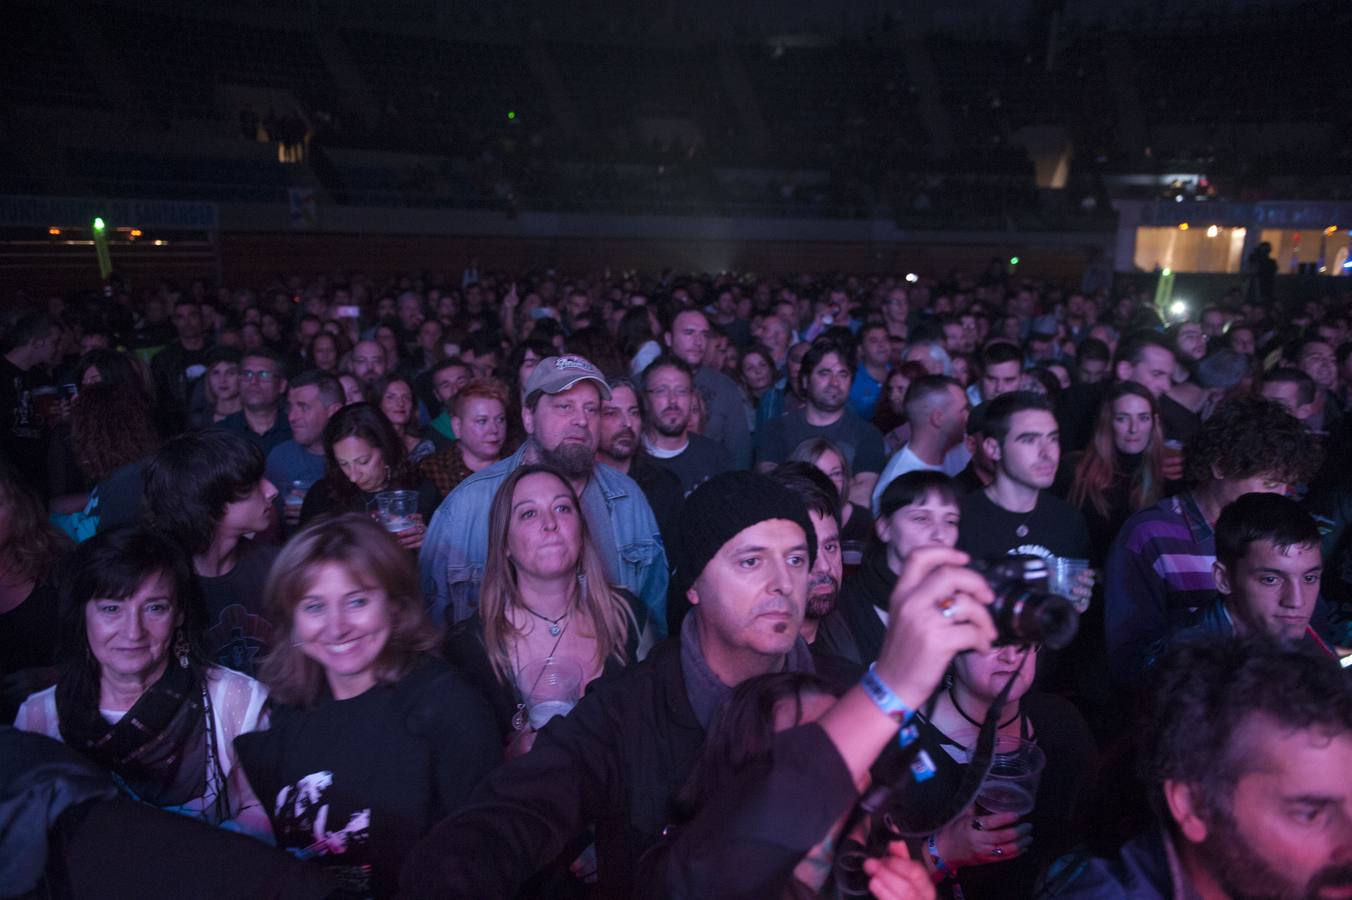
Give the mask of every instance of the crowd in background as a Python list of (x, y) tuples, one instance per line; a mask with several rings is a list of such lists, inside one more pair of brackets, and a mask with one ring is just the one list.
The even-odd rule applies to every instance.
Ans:
[[(196, 822), (136, 826), (205, 859), (259, 860), (254, 865), (206, 865), (182, 877), (291, 895), (586, 896), (849, 895), (853, 865), (878, 897), (1169, 896), (1312, 896), (1352, 885), (1352, 701), (1336, 660), (1352, 646), (1352, 313), (1342, 295), (1296, 305), (1241, 294), (1171, 317), (1147, 293), (1080, 290), (1013, 276), (996, 264), (980, 275), (782, 277), (550, 272), (291, 277), (254, 287), (128, 283), (15, 311), (0, 337), (0, 722), (56, 739), (114, 779), (84, 795), (130, 821), (156, 806)], [(847, 815), (866, 784), (917, 771), (908, 809), (938, 810), (958, 794), (987, 719), (1000, 737), (1035, 745), (1046, 769), (1033, 807), (1012, 812), (965, 804), (932, 827), (870, 842)], [(1069, 598), (1080, 627), (1066, 646), (952, 601), (1000, 604), (1000, 586), (963, 563), (1030, 559), (1037, 586)], [(1276, 812), (1242, 792), (1251, 719), (1326, 738), (1282, 752), (1325, 779)], [(972, 631), (940, 653), (912, 612), (921, 598)], [(64, 878), (92, 878), (97, 855), (67, 835)], [(890, 731), (865, 716), (869, 703), (901, 706)], [(756, 531), (782, 560), (738, 543)], [(143, 890), (163, 874), (124, 871)]]

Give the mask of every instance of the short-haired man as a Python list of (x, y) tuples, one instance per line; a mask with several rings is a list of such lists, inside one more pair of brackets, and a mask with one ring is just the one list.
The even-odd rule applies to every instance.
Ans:
[(626, 474), (640, 486), (652, 509), (665, 544), (669, 545), (674, 534), (675, 517), (684, 499), (681, 480), (674, 472), (657, 464), (643, 449), (642, 436), (644, 417), (641, 389), (628, 377), (619, 376), (608, 379), (611, 397), (602, 401), (596, 460)]
[(1020, 389), (1024, 365), (1023, 352), (1014, 344), (1001, 339), (989, 343), (982, 348), (977, 360), (978, 376), (977, 382), (967, 389), (967, 395), (973, 408), (989, 402), (997, 397)]
[(1087, 529), (1082, 513), (1050, 492), (1060, 461), (1059, 426), (1045, 397), (1028, 392), (1016, 392), (1000, 396), (983, 408), (984, 453), (996, 463), (993, 483), (964, 497), (961, 503), (962, 528), (958, 547), (976, 558), (984, 559), (1009, 554), (1088, 559), (1090, 550)]
[(33, 313), (19, 317), (3, 336), (11, 348), (0, 357), (0, 447), (0, 453), (33, 485), (45, 490), (47, 483), (47, 433), (33, 396), (33, 389), (50, 382), (50, 369), (59, 360), (60, 332), (56, 322), (44, 313)]
[(1287, 411), (1308, 428), (1310, 421), (1316, 410), (1317, 386), (1308, 374), (1297, 369), (1287, 368), (1277, 368), (1264, 375), (1258, 387), (1258, 393), (1262, 396), (1280, 403)]
[(1312, 413), (1306, 421), (1312, 431), (1327, 432), (1335, 428), (1343, 413), (1343, 408), (1337, 396), (1338, 372), (1335, 353), (1332, 347), (1324, 341), (1313, 337), (1306, 337), (1296, 348), (1294, 359), (1296, 367), (1312, 379), (1316, 387), (1316, 395)]
[(722, 445), (701, 434), (693, 433), (689, 430), (695, 386), (692, 370), (684, 361), (674, 355), (663, 354), (648, 365), (641, 376), (646, 411), (643, 424), (643, 447), (656, 464), (671, 471), (680, 479), (683, 494), (687, 495), (708, 478), (732, 468), (728, 453)]
[(257, 445), (237, 434), (218, 429), (188, 432), (166, 443), (148, 465), (145, 474), (145, 508), (153, 525), (178, 540), (192, 557), (207, 612), (205, 639), (208, 660), (253, 676), (268, 648), (273, 627), (262, 615), (262, 601), (267, 574), (279, 548), (250, 539), (252, 535), (269, 530), (278, 489), (265, 477), (265, 460)]
[(704, 357), (710, 329), (708, 319), (700, 309), (680, 309), (673, 317), (664, 341), (671, 354), (685, 361), (694, 374), (694, 383), (703, 398), (705, 410), (703, 434), (724, 447), (735, 467), (742, 468), (750, 466), (752, 449), (750, 431), (743, 405), (741, 391), (733, 381), (719, 369), (704, 365)]
[(498, 462), (502, 456), (502, 449), (507, 436), (508, 388), (495, 378), (479, 378), (470, 381), (458, 390), (452, 401), (451, 425), (458, 438), (419, 462), (419, 472), (434, 483), (440, 496), (444, 498), (469, 476)]
[(359, 340), (346, 359), (343, 371), (356, 377), (367, 390), (371, 389), (380, 378), (393, 371), (395, 361), (390, 359), (384, 347), (374, 340)]
[(799, 376), (800, 389), (806, 402), (801, 410), (788, 412), (763, 424), (757, 433), (757, 466), (764, 472), (787, 459), (798, 445), (811, 438), (825, 438), (840, 447), (854, 475), (849, 491), (850, 500), (868, 504), (874, 486), (886, 460), (881, 432), (849, 410), (846, 403), (854, 371), (852, 356), (848, 347), (827, 339), (818, 339), (806, 353)]
[(809, 575), (808, 590), (803, 619), (799, 632), (804, 641), (816, 651), (820, 625), (836, 609), (843, 575), (843, 559), (840, 535), (839, 497), (830, 479), (812, 463), (792, 461), (781, 464), (771, 473), (771, 477), (798, 496), (807, 510), (817, 544), (817, 556)]
[(273, 449), (293, 438), (287, 417), (282, 411), (282, 398), (286, 394), (287, 384), (282, 358), (277, 352), (261, 346), (245, 353), (241, 359), (239, 371), (241, 410), (226, 417), (217, 426), (241, 435), (257, 445), (266, 457)]
[(1310, 624), (1318, 604), (1323, 566), (1320, 530), (1313, 517), (1291, 498), (1269, 493), (1253, 493), (1242, 496), (1223, 509), (1215, 528), (1216, 558), (1212, 571), (1218, 594), (1169, 635), (1152, 656), (1158, 656), (1165, 646), (1187, 640), (1210, 640), (1223, 637), (1261, 635), (1288, 642), (1303, 642), (1314, 652), (1332, 652)]
[(157, 399), (176, 423), (186, 414), (194, 385), (206, 374), (207, 356), (211, 348), (200, 304), (191, 299), (181, 298), (174, 303), (172, 319), (177, 338), (155, 353), (151, 361), (151, 369), (156, 388)]
[(1079, 384), (1097, 384), (1107, 377), (1111, 360), (1111, 352), (1107, 344), (1096, 338), (1086, 337), (1077, 347), (1075, 359), (1075, 382)]
[(454, 412), (454, 400), (458, 392), (473, 378), (471, 366), (458, 357), (449, 357), (437, 363), (430, 371), (431, 390), (441, 411), (429, 423), (428, 434), (437, 450), (445, 449), (457, 439), (452, 419)]
[(1118, 684), (1131, 684), (1139, 674), (1148, 648), (1211, 599), (1216, 587), (1212, 570), (1216, 559), (1215, 524), (1224, 508), (1242, 495), (1254, 492), (1286, 493), (1290, 486), (1305, 481), (1318, 465), (1318, 450), (1302, 425), (1276, 402), (1251, 394), (1232, 397), (1222, 402), (1202, 426), (1189, 448), (1183, 477), (1189, 488), (1129, 517), (1110, 548), (1106, 565), (1105, 618), (1109, 668)]
[(1043, 895), (1074, 900), (1164, 900), (1168, 898), (1343, 898), (1352, 893), (1352, 682), (1332, 660), (1261, 638), (1184, 643), (1172, 649), (1156, 666), (1140, 746), (1140, 767), (1156, 816), (1156, 827), (1124, 845), (1114, 859), (1069, 860), (1055, 868), (1066, 875)]
[(865, 421), (872, 421), (885, 382), (890, 369), (889, 361), (891, 349), (885, 324), (869, 324), (859, 330), (859, 361), (851, 387), (849, 401), (852, 410)]
[(611, 395), (603, 375), (582, 357), (567, 355), (542, 359), (525, 382), (522, 417), (527, 439), (514, 455), (468, 477), (443, 500), (432, 519), (420, 556), (423, 591), (434, 621), (454, 624), (475, 613), (488, 547), (488, 512), (498, 487), (511, 471), (526, 463), (541, 462), (557, 467), (571, 482), (580, 497), (593, 540), (614, 582), (630, 590), (648, 607), (658, 630), (663, 631), (668, 577), (665, 553), (655, 518), (641, 490), (630, 478), (614, 469), (595, 464), (601, 401)]
[(966, 431), (970, 410), (968, 398), (958, 380), (944, 375), (925, 375), (913, 381), (907, 391), (905, 405), (907, 421), (911, 426), (910, 440), (888, 461), (872, 493), (872, 508), (877, 515), (881, 496), (889, 483), (907, 472), (923, 469), (942, 472), (949, 476), (957, 476), (972, 459), (965, 445)]
[(267, 455), (266, 476), (279, 489), (286, 526), (293, 527), (299, 524), (300, 505), (292, 493), (298, 483), (304, 492), (325, 475), (324, 430), (329, 420), (344, 404), (342, 385), (330, 374), (311, 369), (291, 380), (287, 392), (287, 420), (292, 437), (274, 447)]

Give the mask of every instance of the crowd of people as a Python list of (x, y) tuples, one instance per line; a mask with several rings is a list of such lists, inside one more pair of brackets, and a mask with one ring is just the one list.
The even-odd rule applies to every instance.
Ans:
[(0, 332), (0, 889), (2, 896), (612, 897), (1146, 898), (1341, 897), (1352, 891), (1352, 686), (1339, 663), (1352, 649), (1352, 319), (1342, 296), (1300, 305), (1232, 295), (1185, 318), (1165, 318), (1146, 294), (1081, 292), (991, 269), (979, 277), (764, 277), (480, 272), (475, 264), (459, 276), (290, 278), (256, 290), (192, 284), (109, 291), (19, 310)]

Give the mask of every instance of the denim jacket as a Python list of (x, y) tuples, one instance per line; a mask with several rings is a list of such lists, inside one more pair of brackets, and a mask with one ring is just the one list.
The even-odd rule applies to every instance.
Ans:
[[(529, 441), (512, 456), (474, 474), (462, 482), (442, 501), (431, 521), (420, 555), (421, 581), (427, 607), (434, 622), (450, 626), (475, 614), (488, 550), (489, 512), (496, 492), (509, 473), (525, 462)], [(646, 605), (659, 638), (665, 634), (668, 563), (654, 515), (642, 491), (628, 476), (608, 466), (597, 464), (582, 496), (584, 510), (604, 504), (610, 522), (588, 521), (594, 535), (601, 527), (609, 530), (618, 559), (609, 559), (605, 550), (610, 542), (598, 541), (598, 547), (615, 583), (633, 592)]]

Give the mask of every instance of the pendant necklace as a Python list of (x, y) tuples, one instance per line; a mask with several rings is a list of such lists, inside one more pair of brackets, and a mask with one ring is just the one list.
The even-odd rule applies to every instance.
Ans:
[(532, 615), (548, 623), (550, 636), (560, 636), (564, 626), (559, 624), (571, 613), (571, 604), (565, 612), (557, 618), (551, 619), (535, 611), (525, 604), (521, 602), (520, 606)]

